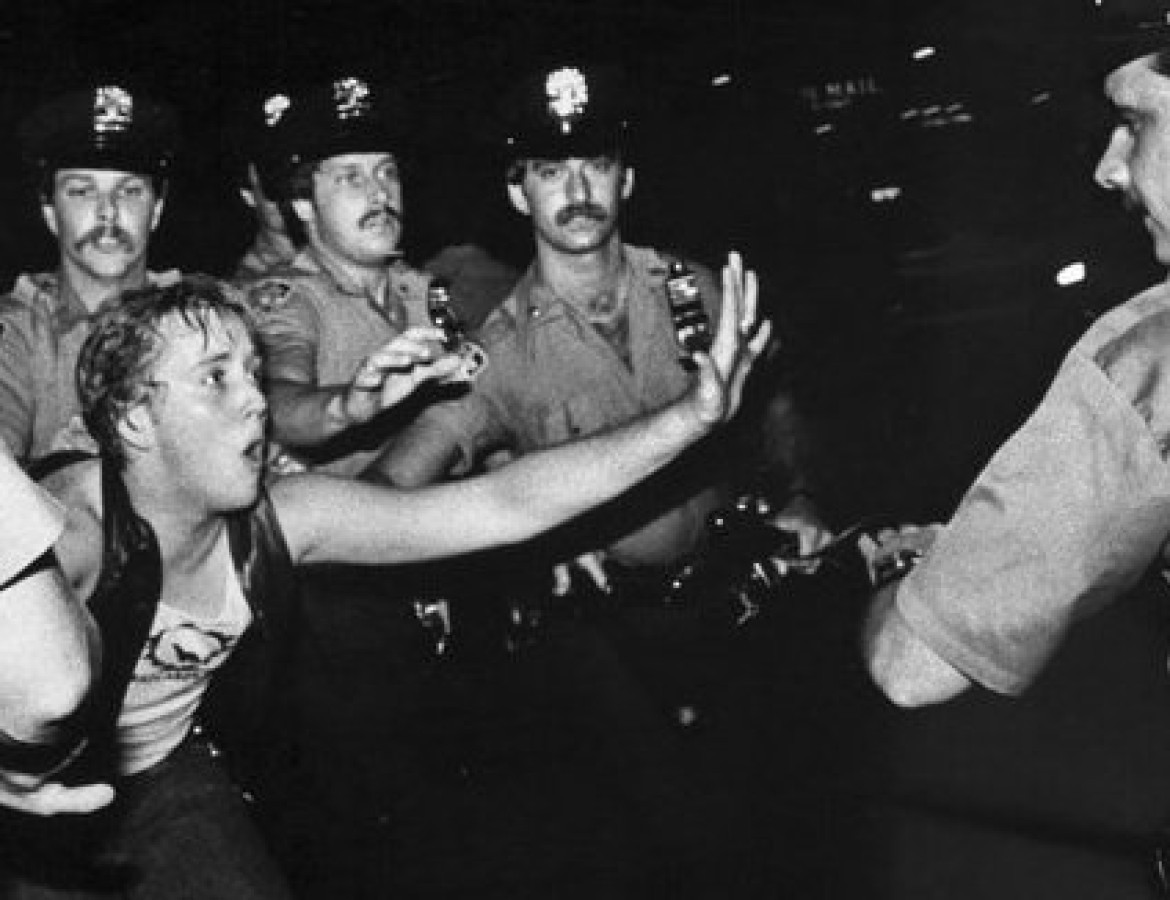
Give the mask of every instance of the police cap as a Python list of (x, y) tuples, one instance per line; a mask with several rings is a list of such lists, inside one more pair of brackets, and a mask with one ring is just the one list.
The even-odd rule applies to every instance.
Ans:
[(279, 140), (279, 129), (292, 106), (298, 102), (299, 94), (289, 86), (270, 86), (267, 90), (253, 92), (244, 98), (234, 112), (231, 125), (227, 130), (228, 143), (225, 149), (241, 185), (246, 182), (247, 166), (254, 165), (265, 195), (271, 197), (281, 170), (281, 146)]
[(1133, 60), (1163, 50), (1170, 50), (1170, 0), (1106, 0), (1094, 11), (1098, 18), (1094, 28), (1094, 66), (1096, 75), (1101, 76)]
[(565, 64), (546, 68), (525, 78), (510, 94), (505, 102), (505, 151), (510, 161), (526, 158), (561, 159), (625, 152), (629, 130), (629, 108), (623, 75), (618, 67)]
[(163, 177), (171, 171), (179, 141), (178, 120), (173, 108), (165, 103), (136, 94), (121, 86), (106, 84), (67, 94), (50, 101), (38, 108), (22, 122), (18, 134), (25, 161), (42, 177), (62, 168), (84, 168), (107, 169)]
[(270, 131), (269, 144), (271, 166), (268, 173), (274, 199), (290, 199), (292, 177), (300, 166), (347, 153), (390, 152), (401, 158), (408, 152), (408, 119), (404, 98), (388, 87), (352, 75), (335, 79), (328, 84), (308, 90), (291, 102), (280, 119)]

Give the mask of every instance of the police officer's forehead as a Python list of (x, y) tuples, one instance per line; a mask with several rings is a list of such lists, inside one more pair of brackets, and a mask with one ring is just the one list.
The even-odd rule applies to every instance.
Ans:
[(397, 161), (394, 153), (387, 151), (378, 151), (376, 152), (354, 152), (339, 154), (323, 158), (318, 164), (319, 168), (338, 168), (350, 166), (366, 166), (373, 168)]
[(143, 173), (132, 172), (124, 170), (104, 168), (79, 168), (61, 168), (56, 170), (54, 174), (56, 182), (60, 182), (72, 178), (78, 178), (96, 180), (115, 180), (119, 181), (135, 179), (150, 181), (150, 176)]
[(1130, 61), (1113, 70), (1105, 79), (1104, 89), (1106, 97), (1116, 106), (1126, 108), (1165, 102), (1170, 98), (1170, 78), (1157, 69), (1157, 54), (1149, 54)]
[(551, 157), (529, 157), (525, 161), (528, 167), (534, 167), (548, 165), (561, 165), (575, 162), (579, 163), (595, 161), (604, 161), (626, 167), (619, 154), (611, 152), (607, 153), (604, 152), (585, 156)]

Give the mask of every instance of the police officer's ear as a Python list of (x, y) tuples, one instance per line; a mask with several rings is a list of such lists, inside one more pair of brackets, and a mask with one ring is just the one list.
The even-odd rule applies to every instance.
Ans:
[(153, 233), (157, 228), (161, 220), (162, 215), (166, 200), (166, 195), (163, 193), (156, 193), (156, 197), (152, 217), (150, 231)]
[[(523, 186), (524, 178), (517, 180), (508, 179), (507, 188), (509, 198), (512, 205), (517, 211), (524, 215), (530, 215), (530, 209), (527, 198), (524, 192)], [(520, 165), (527, 166), (527, 161)]]
[(308, 199), (298, 198), (294, 198), (289, 203), (297, 218), (303, 223), (308, 223), (315, 220), (315, 210), (312, 201)]
[(56, 211), (51, 201), (51, 198), (46, 197), (42, 198), (41, 207), (42, 217), (48, 229), (54, 237), (58, 237), (59, 229)]
[(624, 201), (629, 199), (633, 191), (635, 176), (634, 169), (629, 166), (623, 166), (622, 173), (621, 199)]

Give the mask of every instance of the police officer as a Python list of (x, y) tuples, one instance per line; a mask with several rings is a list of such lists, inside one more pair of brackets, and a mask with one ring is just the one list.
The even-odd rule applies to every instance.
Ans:
[[(561, 65), (540, 71), (520, 84), (507, 101), (507, 193), (514, 208), (532, 222), (536, 254), (533, 264), (478, 334), (491, 361), (462, 405), (466, 418), (415, 422), (378, 463), (393, 482), (416, 483), (447, 477), (472, 464), (467, 454), (501, 445), (518, 455), (612, 427), (678, 397), (688, 383), (665, 286), (671, 254), (622, 242), (620, 215), (634, 188), (627, 86), (616, 67)], [(690, 635), (661, 633), (645, 605), (664, 602), (672, 568), (702, 544), (708, 514), (731, 499), (731, 476), (752, 470), (743, 446), (725, 442), (709, 446), (640, 491), (547, 546), (524, 548), (525, 561), (535, 569), (575, 556), (578, 585), (594, 580), (631, 611), (618, 628), (599, 633), (586, 623), (564, 623), (548, 628), (541, 652), (554, 674), (532, 675), (531, 682), (566, 685), (563, 699), (577, 711), (579, 723), (617, 773), (631, 807), (640, 810), (634, 829), (649, 852), (688, 858), (717, 880), (709, 895), (734, 895), (726, 864), (746, 844), (746, 805), (713, 768), (689, 766), (687, 730), (698, 710), (709, 712), (720, 663), (700, 674), (693, 660), (713, 660), (706, 646), (689, 644)], [(705, 311), (713, 317), (720, 305), (721, 285), (707, 269), (692, 263)], [(801, 516), (803, 550), (816, 550), (829, 536), (819, 516)], [(708, 731), (712, 748), (737, 746), (728, 731)], [(798, 504), (797, 473), (777, 491)], [(559, 588), (569, 583), (568, 567), (557, 565)], [(515, 566), (504, 577), (518, 591)], [(682, 732), (662, 710), (677, 712)]]
[[(540, 71), (519, 85), (507, 100), (507, 192), (513, 207), (532, 221), (536, 252), (533, 264), (500, 309), (485, 325), (480, 335), (491, 362), (463, 407), (464, 417), (414, 423), (379, 463), (392, 481), (420, 484), (468, 466), (467, 453), (502, 442), (520, 453), (617, 424), (678, 394), (688, 378), (678, 361), (678, 340), (663, 286), (673, 255), (622, 242), (619, 216), (634, 187), (627, 85), (616, 67), (563, 65)], [(605, 552), (611, 561), (637, 568), (668, 565), (697, 545), (707, 513), (728, 497), (710, 470), (670, 502), (635, 514)], [(783, 472), (783, 482), (773, 486), (781, 502), (780, 523), (798, 533), (805, 554), (821, 547), (829, 533), (807, 497), (810, 480), (793, 453), (791, 459), (766, 461)], [(708, 315), (717, 311), (721, 289), (707, 268), (691, 262)], [(782, 454), (802, 440), (772, 441)], [(792, 404), (771, 403), (781, 416), (791, 415)], [(733, 465), (746, 468), (742, 456)]]
[(241, 199), (254, 218), (255, 233), (230, 279), (237, 284), (246, 284), (291, 266), (304, 242), (304, 233), (295, 217), (285, 218), (278, 203), (269, 195), (273, 190), (271, 183), (279, 164), (278, 149), (273, 134), (294, 101), (295, 93), (288, 89), (263, 92), (248, 98), (237, 112), (234, 125), (227, 133), (230, 140), (228, 154), (232, 161), (233, 175)]
[[(400, 167), (408, 145), (404, 103), (385, 86), (353, 75), (292, 92), (290, 105), (269, 133), (271, 155), (262, 184), (287, 219), (303, 229), (306, 242), (291, 263), (246, 288), (265, 346), (271, 422), (275, 436), (303, 465), (347, 477), (358, 476), (411, 413), (430, 414), (426, 397), (413, 410), (383, 413), (402, 396), (406, 373), (452, 373), (458, 360), (442, 350), (443, 333), (430, 325), (427, 309), (428, 276), (405, 263), (399, 247), (404, 216)], [(396, 821), (397, 784), (411, 781), (401, 710), (412, 708), (433, 661), (426, 633), (414, 613), (415, 590), (405, 572), (350, 566), (307, 567), (303, 580), (306, 626), (304, 647), (306, 760), (323, 785), (324, 827), (319, 835), (329, 864), (320, 877), (360, 884), (367, 880), (366, 867), (377, 864), (360, 850), (379, 822)]]
[(84, 438), (74, 384), (76, 358), (89, 329), (89, 319), (102, 303), (123, 289), (176, 280), (178, 272), (152, 273), (146, 268), (150, 238), (160, 220), (178, 143), (178, 122), (171, 107), (115, 84), (99, 84), (53, 100), (35, 110), (21, 125), (19, 135), (23, 155), (39, 199), (43, 220), (57, 241), (60, 258), (56, 272), (21, 275), (0, 304), (0, 436), (23, 463)]
[(249, 288), (250, 303), (258, 312), (265, 342), (274, 434), (283, 445), (317, 467), (348, 476), (358, 475), (399, 423), (378, 418), (380, 412), (400, 399), (386, 393), (404, 353), (417, 363), (433, 355), (435, 365), (454, 375), (456, 360), (437, 352), (442, 335), (429, 324), (426, 299), (430, 277), (404, 263), (399, 246), (403, 226), (402, 157), (407, 143), (405, 110), (401, 101), (385, 87), (349, 75), (305, 92), (303, 100), (292, 105), (272, 134), (276, 157), (272, 194), (305, 230), (306, 245), (289, 266)]

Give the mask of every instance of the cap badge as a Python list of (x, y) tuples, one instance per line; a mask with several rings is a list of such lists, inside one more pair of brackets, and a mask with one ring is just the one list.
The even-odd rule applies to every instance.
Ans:
[(584, 112), (589, 100), (588, 86), (585, 77), (577, 68), (568, 67), (553, 71), (546, 78), (545, 89), (548, 100), (548, 112), (559, 122), (562, 133), (569, 133), (575, 120), (579, 119)]
[(95, 92), (93, 116), (93, 127), (96, 132), (102, 133), (126, 130), (131, 125), (133, 114), (133, 99), (127, 91), (118, 86), (105, 86), (97, 88)]
[(277, 125), (291, 105), (290, 98), (284, 94), (274, 94), (266, 99), (263, 104), (264, 122), (266, 127), (273, 127)]
[(359, 78), (349, 77), (334, 81), (334, 100), (338, 116), (342, 120), (364, 116), (370, 112), (371, 104), (370, 89), (368, 84)]

